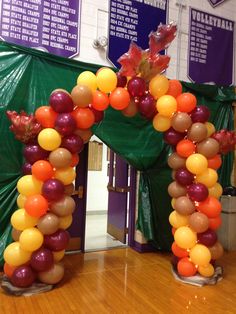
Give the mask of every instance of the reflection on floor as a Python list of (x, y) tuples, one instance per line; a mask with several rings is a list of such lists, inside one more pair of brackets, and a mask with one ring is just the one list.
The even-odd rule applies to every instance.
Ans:
[(124, 244), (117, 240), (116, 240), (106, 232), (107, 226), (107, 215), (87, 215), (86, 218), (86, 224), (85, 245), (85, 250), (88, 251), (92, 251), (110, 248), (126, 246)]

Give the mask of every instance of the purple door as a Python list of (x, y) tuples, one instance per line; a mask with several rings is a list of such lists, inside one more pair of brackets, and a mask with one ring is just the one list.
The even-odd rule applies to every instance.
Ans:
[(109, 195), (108, 198), (108, 213), (107, 232), (116, 239), (123, 243), (126, 243), (127, 223), (127, 195), (129, 190), (128, 183), (128, 164), (122, 159), (117, 155), (114, 152), (110, 151), (109, 179), (108, 186)]

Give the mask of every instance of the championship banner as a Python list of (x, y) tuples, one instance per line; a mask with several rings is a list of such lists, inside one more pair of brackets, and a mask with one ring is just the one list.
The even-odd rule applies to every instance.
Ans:
[(215, 7), (222, 3), (226, 1), (227, 0), (208, 0), (213, 7)]

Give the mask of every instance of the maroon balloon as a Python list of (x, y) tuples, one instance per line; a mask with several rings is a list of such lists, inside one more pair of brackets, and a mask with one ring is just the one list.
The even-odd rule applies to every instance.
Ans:
[(58, 90), (53, 91), (51, 95), (50, 94), (49, 103), (51, 107), (52, 107), (55, 112), (60, 113), (65, 113), (72, 112), (74, 107), (74, 105), (71, 97), (70, 94), (65, 91), (61, 90), (58, 89)]
[(93, 108), (92, 105), (89, 105), (90, 110), (94, 113), (95, 119), (95, 123), (98, 123), (103, 120), (104, 116), (104, 111), (100, 111)]
[(45, 235), (44, 238), (44, 246), (49, 249), (53, 251), (59, 251), (63, 250), (67, 247), (69, 240), (70, 237), (68, 232), (62, 229), (60, 229), (54, 233), (50, 235)]
[(56, 179), (49, 179), (43, 183), (42, 190), (42, 195), (49, 201), (56, 201), (60, 199), (64, 194), (64, 189), (65, 191), (64, 185), (62, 182)]
[(200, 183), (192, 183), (187, 189), (188, 196), (189, 196), (191, 200), (199, 202), (203, 201), (207, 198), (209, 193), (207, 188), (204, 184)]
[(45, 248), (41, 248), (31, 254), (30, 264), (33, 269), (34, 270), (38, 272), (46, 271), (50, 269), (53, 265), (54, 263), (54, 259), (53, 254), (49, 249)]
[(72, 154), (79, 153), (83, 150), (84, 146), (84, 143), (82, 139), (79, 135), (71, 134), (73, 135), (70, 135), (63, 137), (61, 145), (61, 147), (68, 149)]
[(150, 120), (157, 114), (156, 103), (156, 102), (152, 95), (148, 94), (145, 95), (141, 97), (140, 98), (137, 104), (138, 109), (141, 115), (147, 119)]
[(55, 128), (60, 134), (64, 136), (72, 134), (75, 131), (76, 127), (76, 122), (72, 115), (69, 113), (61, 113), (63, 114), (58, 114), (58, 115), (55, 122)]
[(122, 75), (119, 71), (117, 74), (117, 87), (125, 87), (127, 83), (127, 77)]
[(191, 184), (194, 180), (194, 175), (186, 169), (180, 168), (181, 169), (177, 169), (175, 174), (175, 178), (178, 183), (184, 186), (187, 186)]
[(50, 153), (39, 146), (40, 145), (34, 144), (30, 144), (32, 145), (27, 145), (24, 147), (23, 154), (25, 158), (28, 163), (32, 164), (39, 160), (42, 160), (47, 158), (49, 154)]
[(22, 167), (22, 173), (25, 175), (31, 175), (32, 173), (32, 168), (31, 170), (32, 166), (29, 162), (25, 162)]
[(207, 122), (210, 116), (210, 111), (207, 106), (201, 105), (196, 107), (195, 108), (191, 113), (190, 115), (193, 122), (193, 123), (198, 122), (203, 122), (201, 123)]
[(182, 133), (178, 132), (172, 128), (168, 129), (165, 133), (164, 131), (164, 140), (167, 144), (176, 146), (178, 142), (184, 138), (186, 134), (184, 133)]
[(217, 241), (217, 236), (216, 232), (210, 229), (208, 229), (208, 230), (202, 233), (200, 233), (197, 235), (199, 242), (200, 243), (209, 247), (213, 246)]
[(130, 79), (127, 85), (127, 87), (128, 91), (132, 97), (139, 97), (144, 95), (146, 90), (146, 84), (144, 79), (140, 77), (134, 77)]
[(33, 271), (30, 266), (20, 266), (15, 269), (10, 279), (12, 284), (17, 287), (24, 288), (31, 286), (35, 280), (35, 275)]

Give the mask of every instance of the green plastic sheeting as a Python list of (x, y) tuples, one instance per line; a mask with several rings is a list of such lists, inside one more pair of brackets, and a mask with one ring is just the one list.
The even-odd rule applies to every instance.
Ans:
[[(9, 123), (5, 114), (6, 110), (14, 110), (19, 111), (24, 110), (28, 113), (34, 112), (37, 107), (47, 104), (51, 91), (57, 88), (62, 88), (71, 91), (76, 82), (77, 76), (84, 70), (96, 71), (100, 67), (54, 56), (46, 53), (1, 42), (0, 47), (0, 177), (0, 264), (3, 264), (3, 248), (11, 241), (10, 230), (10, 218), (16, 207), (15, 201), (17, 196), (16, 185), (17, 181), (21, 175), (22, 155), (22, 145), (17, 141), (9, 130)], [(144, 234), (147, 239), (158, 249), (169, 250), (172, 241), (172, 237), (168, 217), (171, 210), (167, 187), (171, 180), (170, 170), (167, 165), (167, 157), (171, 149), (163, 143), (162, 134), (154, 130), (151, 123), (145, 120), (138, 115), (133, 118), (126, 118), (119, 112), (110, 108), (106, 111), (104, 121), (93, 128), (95, 134), (117, 153), (137, 169), (141, 171), (139, 191), (139, 214), (137, 226)], [(197, 94), (200, 103), (208, 105), (212, 111), (212, 119), (216, 121), (217, 129), (225, 127), (233, 129), (233, 120), (231, 102), (235, 99), (233, 88), (219, 88), (215, 86), (207, 86), (184, 83), (184, 88)], [(224, 186), (228, 184), (232, 165), (232, 156), (227, 156), (224, 161), (224, 171), (219, 175)]]

